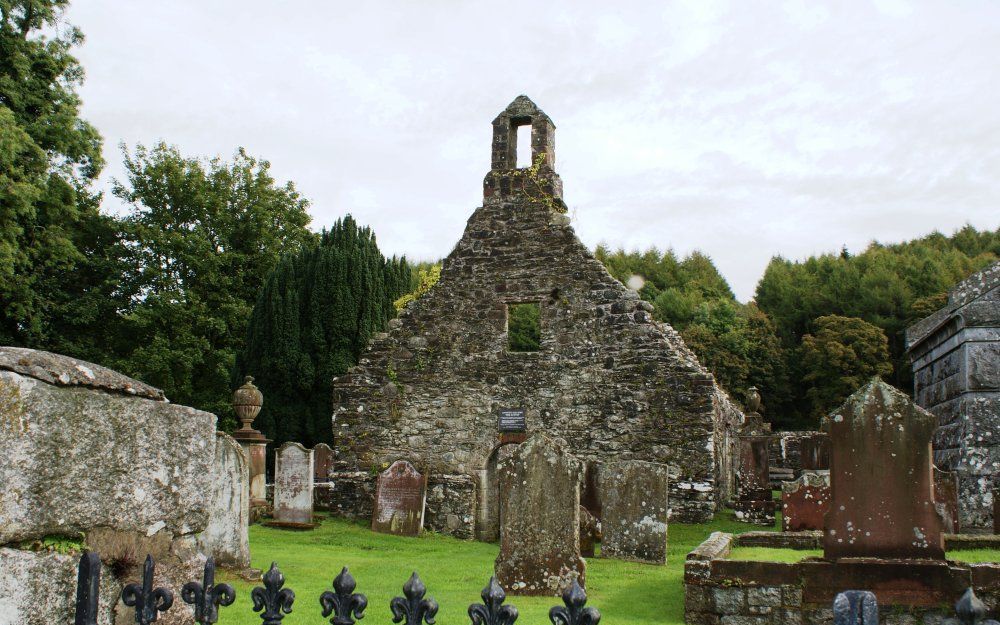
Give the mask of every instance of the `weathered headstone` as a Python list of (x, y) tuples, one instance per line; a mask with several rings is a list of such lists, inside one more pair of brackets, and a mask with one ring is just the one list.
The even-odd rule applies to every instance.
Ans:
[(993, 511), (994, 533), (1000, 535), (1000, 486), (998, 486), (993, 488)]
[(324, 443), (319, 443), (313, 447), (314, 467), (314, 482), (327, 482), (331, 479), (329, 475), (332, 467), (333, 459), (333, 451), (330, 446)]
[(313, 510), (313, 479), (314, 471), (312, 451), (295, 442), (287, 442), (276, 451), (274, 500), (274, 517), (277, 524), (293, 526), (311, 527)]
[(214, 557), (218, 565), (243, 569), (250, 566), (250, 556), (248, 530), (250, 505), (248, 460), (242, 447), (229, 435), (219, 432), (216, 436), (215, 460), (210, 483), (211, 491), (208, 525), (197, 537), (198, 548), (204, 555)]
[(831, 435), (831, 507), (825, 518), (824, 552), (827, 559), (850, 557), (919, 558), (944, 559), (942, 519), (934, 506), (931, 441), (936, 425), (935, 417), (912, 402), (909, 397), (875, 377), (871, 382), (856, 392), (839, 408), (823, 419), (823, 429)]
[(830, 467), (830, 437), (824, 433), (818, 433), (803, 437), (800, 441), (800, 460), (801, 468), (805, 471), (828, 470)]
[(797, 480), (784, 482), (782, 486), (782, 531), (822, 530), (824, 526), (824, 518), (829, 509), (830, 501), (830, 478), (828, 470), (820, 472), (805, 472)]
[(601, 474), (601, 486), (603, 505), (601, 557), (661, 564), (666, 562), (669, 470), (666, 465), (639, 461), (629, 461), (604, 465)]
[(427, 478), (416, 470), (412, 464), (404, 460), (398, 460), (380, 474), (376, 488), (375, 501), (372, 519), (372, 530), (377, 532), (408, 536), (416, 536), (422, 531), (426, 502)]
[(768, 456), (770, 437), (766, 436), (752, 435), (748, 436), (740, 436), (738, 442), (737, 496), (734, 502), (735, 517), (740, 521), (773, 527), (775, 520), (775, 505), (770, 487), (769, 464)]
[(933, 469), (934, 479), (934, 501), (943, 520), (943, 530), (948, 533), (956, 534), (961, 532), (961, 527), (959, 513), (958, 486), (958, 476), (955, 472), (939, 470), (935, 465)]
[(575, 579), (584, 586), (586, 564), (580, 553), (579, 521), (581, 462), (569, 454), (564, 446), (536, 433), (499, 464), (501, 533), (500, 552), (495, 563), (496, 576), (502, 587), (512, 594), (531, 595), (558, 595), (570, 586)]

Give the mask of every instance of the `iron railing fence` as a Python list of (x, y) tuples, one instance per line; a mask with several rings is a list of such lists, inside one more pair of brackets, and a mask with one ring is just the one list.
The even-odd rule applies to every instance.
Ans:
[[(190, 581), (181, 588), (181, 600), (192, 606), (195, 621), (202, 625), (218, 623), (220, 608), (234, 604), (236, 590), (229, 584), (215, 582), (215, 562), (210, 557), (205, 564), (202, 582)], [(149, 625), (175, 605), (173, 593), (168, 589), (154, 586), (155, 560), (148, 555), (143, 566), (142, 584), (130, 583), (122, 589), (121, 598), (125, 605), (133, 608), (136, 625)], [(364, 617), (369, 601), (364, 594), (354, 592), (357, 583), (345, 566), (332, 582), (333, 590), (324, 591), (319, 597), (320, 613), (334, 625), (351, 625)], [(296, 598), (294, 591), (285, 587), (285, 578), (275, 562), (262, 577), (262, 585), (251, 589), (252, 609), (258, 613), (264, 625), (280, 625), (285, 616), (291, 612)], [(392, 599), (389, 606), (393, 622), (402, 625), (434, 625), (439, 606), (433, 598), (425, 596), (427, 589), (415, 571), (402, 587), (403, 595)], [(101, 564), (98, 554), (92, 552), (83, 554), (79, 563), (74, 625), (97, 625), (98, 619)], [(513, 625), (519, 616), (515, 606), (505, 603), (506, 595), (494, 576), (490, 580), (481, 593), (483, 603), (469, 605), (468, 612), (472, 625)], [(597, 608), (586, 606), (587, 597), (583, 588), (575, 581), (562, 595), (563, 605), (551, 607), (548, 616), (553, 625), (598, 625), (602, 616)]]
[[(181, 588), (181, 600), (192, 606), (195, 621), (202, 625), (217, 624), (220, 608), (234, 604), (237, 592), (228, 584), (215, 582), (215, 563), (211, 557), (205, 563), (202, 582), (190, 581)], [(174, 605), (174, 594), (168, 589), (154, 586), (155, 560), (148, 555), (143, 566), (142, 584), (130, 583), (122, 589), (121, 598), (125, 605), (133, 608), (136, 625), (149, 625)], [(369, 601), (364, 594), (354, 592), (358, 584), (345, 566), (332, 582), (333, 590), (325, 590), (319, 597), (320, 613), (334, 625), (353, 625), (365, 616)], [(285, 587), (285, 578), (275, 562), (262, 577), (262, 585), (251, 589), (253, 608), (265, 625), (280, 625), (285, 616), (291, 612), (296, 598), (294, 591)], [(434, 625), (439, 606), (434, 599), (426, 596), (427, 589), (415, 571), (402, 587), (403, 595), (392, 599), (389, 604), (393, 623), (404, 625)], [(80, 557), (74, 625), (97, 625), (101, 564), (98, 554), (91, 552)], [(519, 616), (516, 607), (506, 603), (506, 594), (495, 578), (491, 577), (486, 587), (481, 591), (482, 603), (470, 604), (468, 614), (472, 625), (513, 625)], [(838, 594), (833, 603), (834, 625), (879, 625), (879, 611), (876, 596), (870, 591), (851, 590)], [(583, 588), (575, 581), (562, 595), (563, 605), (551, 607), (548, 615), (552, 625), (598, 625), (602, 616), (597, 609), (586, 605), (587, 597)], [(942, 625), (1000, 625), (997, 621), (986, 619), (986, 608), (970, 587), (955, 604), (955, 617), (942, 620)]]

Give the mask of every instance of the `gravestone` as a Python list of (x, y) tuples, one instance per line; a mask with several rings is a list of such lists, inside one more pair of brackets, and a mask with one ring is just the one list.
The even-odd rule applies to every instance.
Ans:
[(737, 496), (734, 505), (736, 519), (743, 522), (773, 527), (775, 520), (775, 505), (770, 487), (769, 463), (768, 459), (770, 436), (751, 435), (738, 437)]
[(1000, 535), (1000, 486), (998, 486), (993, 488), (993, 511), (994, 533)]
[(581, 462), (569, 454), (564, 446), (537, 432), (516, 449), (511, 456), (503, 460), (498, 467), (500, 486), (500, 551), (495, 563), (495, 572), (499, 583), (509, 594), (558, 596), (576, 580), (584, 586), (586, 565), (580, 553), (579, 522)]
[(274, 498), (274, 525), (312, 527), (313, 501), (313, 479), (314, 471), (312, 451), (295, 442), (287, 442), (276, 451)]
[(208, 525), (196, 538), (200, 553), (213, 557), (218, 565), (234, 568), (244, 569), (250, 566), (250, 556), (248, 532), (250, 505), (248, 458), (242, 446), (227, 434), (217, 432), (214, 464), (210, 483), (211, 501)]
[(856, 392), (838, 409), (823, 419), (823, 428), (831, 437), (831, 507), (825, 518), (824, 553), (827, 559), (850, 557), (914, 558), (944, 559), (944, 553), (941, 518), (934, 505), (931, 442), (936, 425), (935, 417), (912, 402), (909, 397), (877, 378)]
[(824, 526), (824, 519), (830, 504), (830, 478), (828, 470), (820, 472), (804, 472), (797, 480), (784, 482), (782, 486), (782, 531), (793, 531), (822, 530)]
[(330, 446), (324, 443), (319, 443), (313, 448), (314, 466), (314, 482), (327, 482), (331, 479), (329, 475), (332, 467), (333, 459), (333, 451)]
[(934, 501), (943, 520), (943, 530), (948, 533), (956, 534), (961, 532), (959, 513), (958, 488), (958, 476), (955, 472), (939, 470), (935, 465), (933, 469), (934, 479)]
[(603, 506), (601, 557), (658, 564), (666, 562), (669, 471), (666, 465), (639, 461), (628, 461), (604, 465), (601, 474), (601, 486)]
[(580, 548), (581, 556), (585, 557), (595, 557), (595, 545), (599, 539), (599, 528), (600, 522), (585, 506), (580, 505)]
[(416, 536), (422, 530), (426, 503), (427, 477), (419, 473), (412, 464), (404, 460), (398, 460), (378, 476), (372, 520), (372, 530), (377, 532), (407, 536)]
[(800, 460), (801, 468), (805, 471), (828, 470), (830, 467), (830, 437), (824, 433), (816, 433), (802, 438), (800, 442)]

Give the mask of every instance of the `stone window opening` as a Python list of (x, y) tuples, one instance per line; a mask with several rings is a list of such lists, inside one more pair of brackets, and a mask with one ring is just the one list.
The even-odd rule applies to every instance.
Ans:
[(522, 353), (538, 352), (540, 348), (541, 335), (540, 320), (540, 302), (524, 302), (522, 303), (508, 303), (506, 319), (507, 346), (509, 352)]
[(519, 123), (515, 123), (512, 134), (512, 138), (515, 144), (516, 160), (515, 167), (518, 169), (528, 168), (532, 166), (532, 126), (529, 120), (525, 119)]

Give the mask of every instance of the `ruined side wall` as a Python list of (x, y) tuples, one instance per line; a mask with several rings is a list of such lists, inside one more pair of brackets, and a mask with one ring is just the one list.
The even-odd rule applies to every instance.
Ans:
[[(471, 216), (464, 235), (443, 265), (441, 281), (391, 323), (389, 332), (376, 337), (356, 368), (334, 381), (334, 437), (338, 456), (363, 468), (406, 457), (435, 473), (475, 474), (486, 470), (488, 458), (497, 445), (497, 415), (500, 408), (525, 407), (529, 430), (565, 439), (574, 455), (595, 462), (632, 459), (666, 463), (672, 468), (671, 495), (675, 520), (706, 521), (729, 487), (726, 453), (716, 456), (739, 413), (672, 329), (651, 320), (652, 307), (612, 277), (575, 236), (567, 218), (543, 202), (519, 196), (513, 201), (491, 198)], [(540, 303), (542, 336), (540, 352), (512, 353), (507, 350), (506, 305), (527, 302)]]

